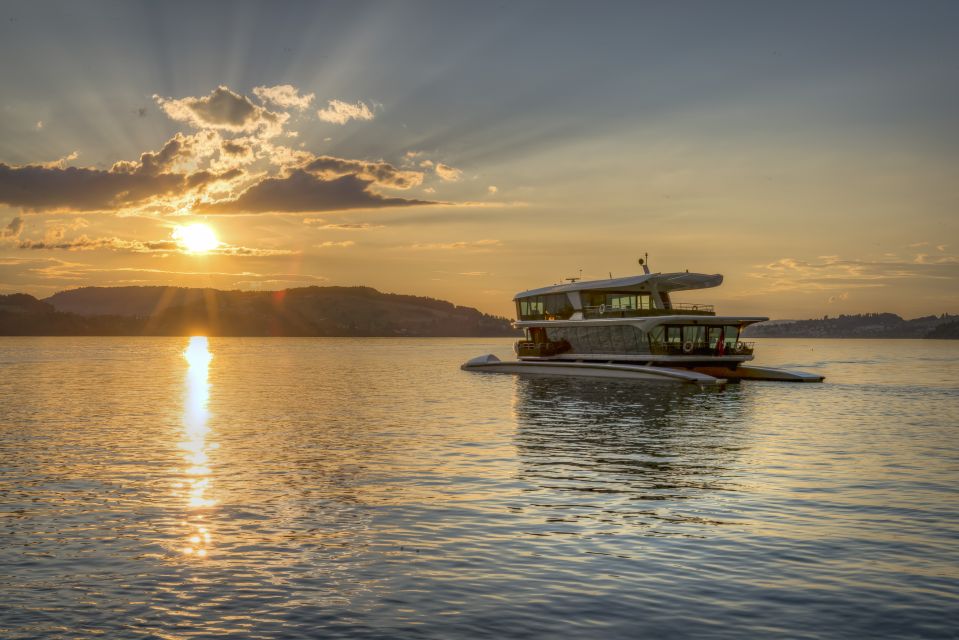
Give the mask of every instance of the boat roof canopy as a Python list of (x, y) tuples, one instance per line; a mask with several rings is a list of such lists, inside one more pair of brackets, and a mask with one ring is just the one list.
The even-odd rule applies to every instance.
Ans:
[(550, 286), (521, 292), (514, 296), (514, 301), (535, 296), (578, 291), (615, 291), (619, 292), (638, 291), (647, 291), (654, 287), (660, 292), (709, 288), (719, 286), (723, 280), (723, 276), (719, 274), (706, 274), (683, 272), (677, 273), (653, 273), (627, 277), (588, 281), (582, 281)]

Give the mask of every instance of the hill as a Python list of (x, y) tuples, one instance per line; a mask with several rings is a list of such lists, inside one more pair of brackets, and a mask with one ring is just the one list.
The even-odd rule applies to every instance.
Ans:
[(945, 314), (941, 316), (928, 316), (907, 320), (895, 314), (889, 313), (873, 313), (869, 314), (843, 315), (833, 318), (812, 319), (797, 321), (781, 321), (761, 323), (749, 326), (744, 332), (744, 337), (844, 338), (918, 338), (949, 337), (945, 335), (934, 335), (941, 326), (956, 323), (958, 317)]
[(170, 335), (257, 336), (511, 336), (516, 334), (508, 319), (491, 316), (474, 309), (431, 298), (383, 293), (368, 287), (311, 287), (269, 292), (229, 291), (175, 287), (88, 287), (58, 293), (42, 301), (25, 294), (0, 296), (0, 335)]

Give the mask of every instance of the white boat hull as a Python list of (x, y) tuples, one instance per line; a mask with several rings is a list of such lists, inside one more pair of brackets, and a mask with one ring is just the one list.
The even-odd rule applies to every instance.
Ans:
[(640, 365), (585, 362), (531, 360), (502, 361), (494, 355), (488, 354), (471, 359), (460, 367), (464, 370), (481, 372), (555, 376), (570, 376), (627, 379), (660, 382), (695, 384), (701, 386), (724, 386), (727, 380), (698, 372)]
[(698, 371), (707, 375), (723, 377), (731, 381), (747, 380), (818, 383), (823, 382), (824, 376), (817, 374), (802, 371), (779, 369), (769, 367), (740, 365), (734, 369), (730, 369), (723, 367), (697, 367)]

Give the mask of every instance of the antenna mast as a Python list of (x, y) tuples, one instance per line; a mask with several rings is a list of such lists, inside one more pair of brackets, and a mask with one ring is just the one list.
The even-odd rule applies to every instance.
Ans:
[(648, 266), (648, 251), (644, 253), (645, 261), (642, 257), (638, 261), (639, 265), (641, 265), (645, 274), (649, 274), (650, 270)]

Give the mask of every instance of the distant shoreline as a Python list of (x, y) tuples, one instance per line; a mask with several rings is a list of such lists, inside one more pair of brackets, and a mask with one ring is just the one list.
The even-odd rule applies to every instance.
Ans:
[(928, 316), (906, 320), (895, 314), (889, 313), (873, 313), (869, 314), (843, 315), (833, 318), (827, 316), (821, 319), (814, 319), (794, 321), (775, 321), (760, 323), (747, 327), (743, 334), (747, 338), (778, 338), (879, 339), (959, 339), (959, 316), (944, 314), (940, 316)]
[(88, 287), (58, 293), (42, 301), (27, 294), (0, 295), (0, 336), (106, 336), (183, 337), (197, 335), (220, 337), (505, 337), (520, 335), (509, 319), (485, 314), (475, 309), (432, 298), (383, 293), (368, 287), (311, 287), (264, 292), (166, 287)]

